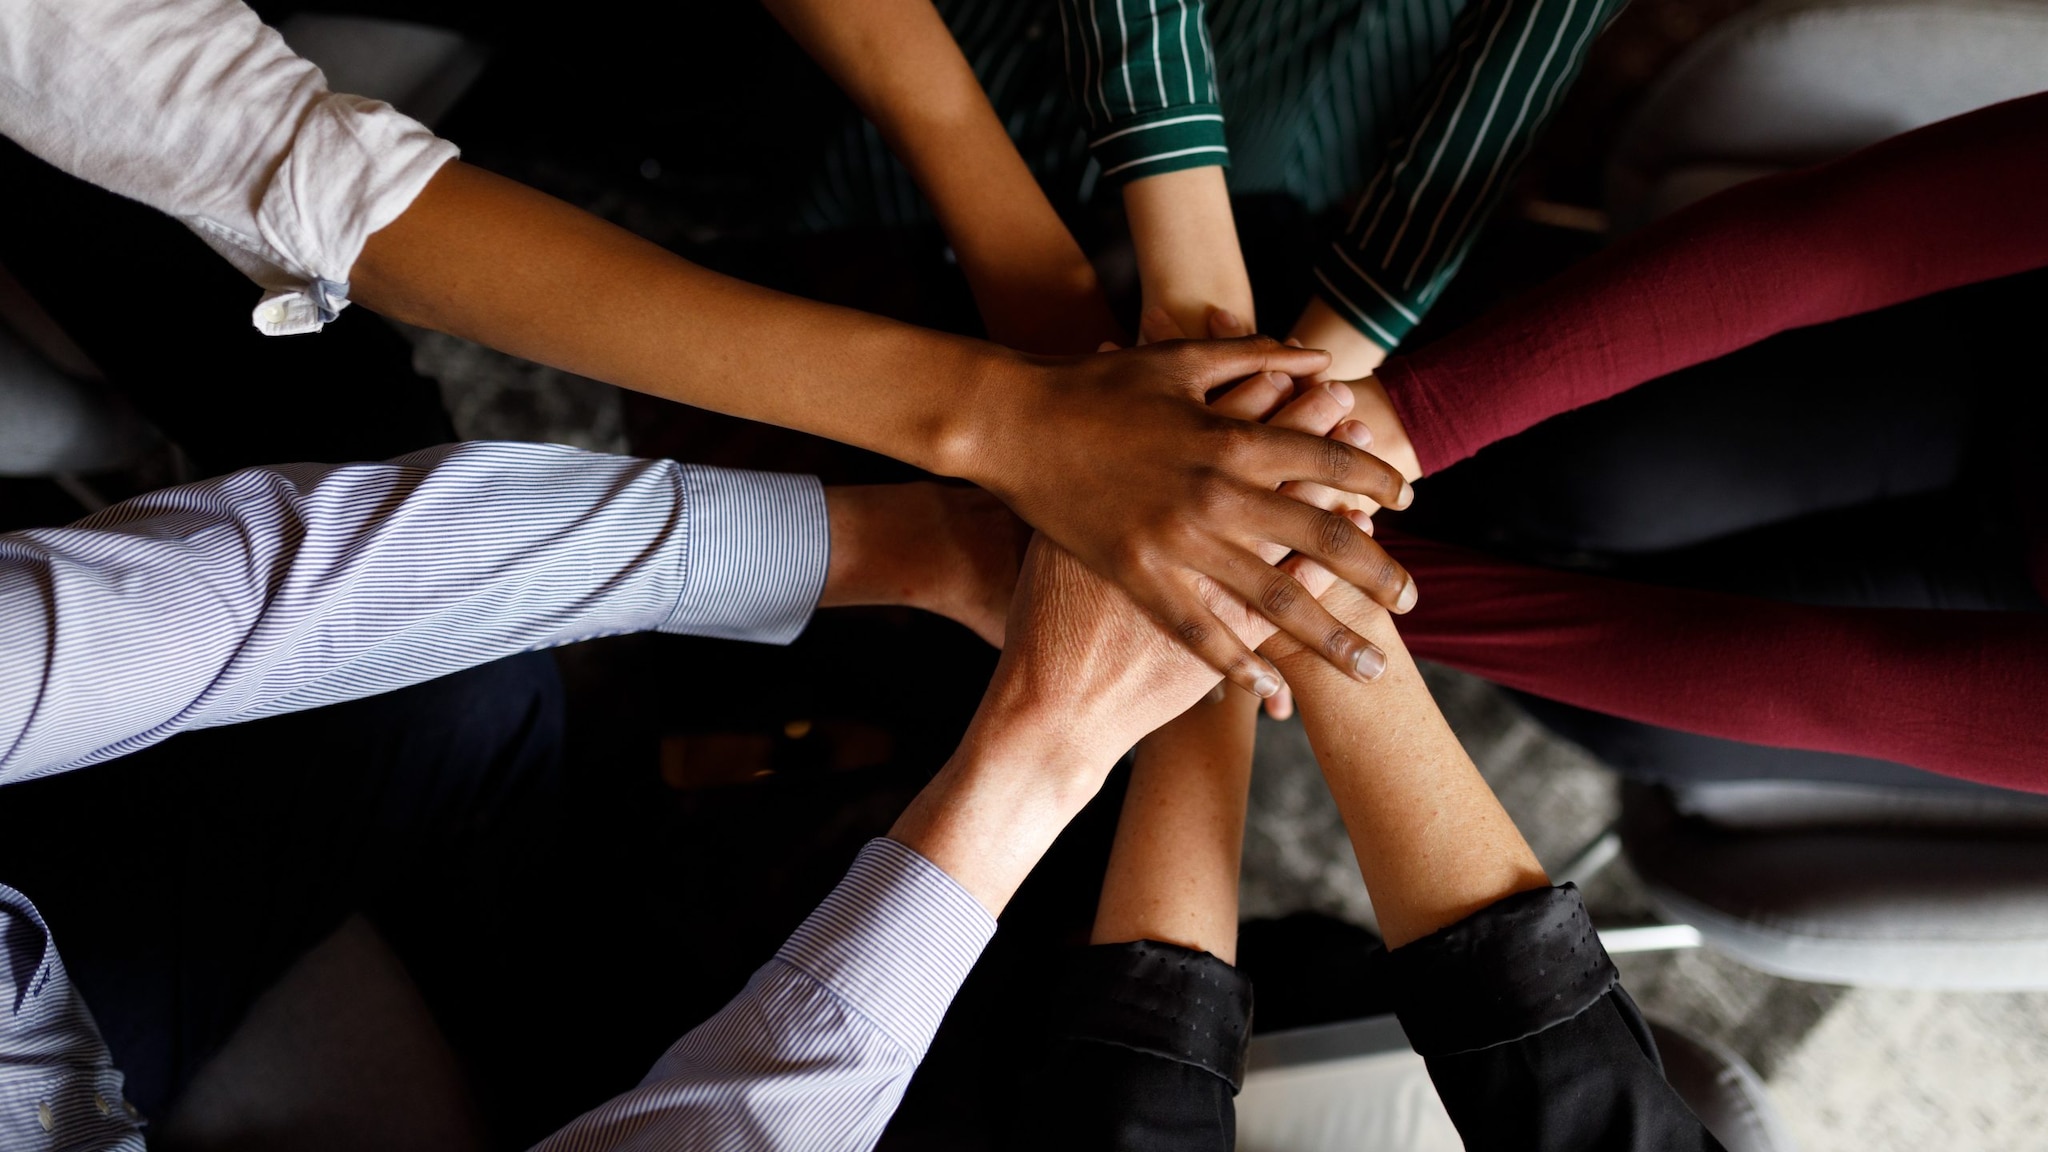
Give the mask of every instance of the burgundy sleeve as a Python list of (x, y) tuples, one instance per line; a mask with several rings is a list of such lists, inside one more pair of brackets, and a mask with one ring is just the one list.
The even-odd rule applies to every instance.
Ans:
[(1548, 699), (1661, 726), (1754, 743), (1873, 757), (2016, 790), (2048, 791), (2048, 614), (1809, 606), (1635, 583), (1524, 565), (1405, 535), (1387, 526), (1379, 536), (1425, 591), (1417, 608), (1400, 622), (1402, 635), (1415, 654)]
[[(2048, 93), (1999, 104), (1887, 140), (1831, 163), (1738, 186), (1651, 226), (1438, 342), (1390, 361), (1378, 372), (1428, 474), (1536, 423), (1784, 331), (1881, 308), (1943, 290), (2048, 266)], [(1900, 332), (1901, 340), (1928, 339), (1940, 334)]]

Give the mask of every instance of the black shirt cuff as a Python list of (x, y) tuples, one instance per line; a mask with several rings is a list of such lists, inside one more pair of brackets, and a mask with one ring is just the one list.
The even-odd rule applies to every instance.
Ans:
[(1234, 1093), (1242, 1085), (1252, 1010), (1251, 981), (1239, 970), (1208, 953), (1148, 940), (1088, 947), (1071, 955), (1065, 975), (1063, 1003), (1070, 1007), (1063, 1033), (1071, 1039), (1120, 1046), (1193, 1066), (1227, 1081)]
[(1618, 983), (1618, 975), (1601, 944), (1575, 885), (1515, 893), (1429, 936), (1388, 952), (1386, 960), (1396, 1012), (1416, 1052), (1426, 1057), (1450, 1055), (1517, 1041), (1578, 1016)]

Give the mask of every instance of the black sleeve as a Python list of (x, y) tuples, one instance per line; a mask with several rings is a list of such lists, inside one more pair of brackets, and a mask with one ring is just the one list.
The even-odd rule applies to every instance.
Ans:
[(1686, 1152), (1721, 1148), (1667, 1082), (1648, 1029), (1602, 947), (1576, 889), (1569, 885), (1510, 896), (1437, 933), (1387, 953), (1386, 965), (1397, 1013), (1415, 1049), (1424, 1056), (1440, 1097), (1470, 1152)]
[(1252, 1005), (1250, 982), (1239, 970), (1211, 955), (1152, 940), (1093, 947), (1075, 951), (1065, 964), (1051, 1042), (1006, 1133), (1005, 1147), (1066, 1152), (1231, 1152), (1235, 1138), (1234, 1096), (1242, 1082)]

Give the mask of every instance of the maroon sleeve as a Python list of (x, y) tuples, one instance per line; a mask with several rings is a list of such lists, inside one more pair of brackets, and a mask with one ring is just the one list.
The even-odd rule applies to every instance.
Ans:
[(1415, 654), (1548, 699), (1683, 731), (1769, 745), (1867, 756), (2008, 788), (2048, 793), (2048, 614), (1809, 606), (1642, 584), (1524, 565), (1401, 534), (1389, 525), (1379, 536), (1425, 591), (1416, 609), (1400, 621), (1400, 631)]
[[(1890, 139), (1832, 163), (1739, 186), (1658, 222), (1442, 340), (1389, 362), (1378, 372), (1427, 472), (1435, 472), (1538, 422), (1787, 330), (1869, 311), (1946, 289), (2048, 266), (2048, 93), (2003, 103)], [(1939, 337), (1939, 333), (1900, 332), (1901, 341)]]

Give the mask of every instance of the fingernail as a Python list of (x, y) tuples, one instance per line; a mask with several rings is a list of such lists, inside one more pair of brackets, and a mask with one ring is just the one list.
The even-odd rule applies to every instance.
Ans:
[(1288, 346), (1295, 348), (1301, 348), (1305, 347), (1298, 338), (1290, 337), (1283, 342)]
[(1411, 610), (1417, 602), (1419, 594), (1415, 583), (1411, 577), (1404, 587), (1398, 598), (1394, 609), (1396, 613), (1405, 613)]
[(1373, 442), (1373, 436), (1369, 427), (1362, 422), (1353, 420), (1342, 423), (1332, 433), (1342, 441), (1362, 450), (1370, 448)]
[(1377, 679), (1386, 671), (1387, 661), (1382, 650), (1368, 642), (1353, 658), (1353, 671), (1361, 679), (1369, 682)]
[(1396, 510), (1406, 509), (1411, 505), (1414, 499), (1414, 492), (1412, 484), (1404, 481), (1396, 502), (1394, 506)]
[(1212, 315), (1211, 320), (1214, 325), (1232, 328), (1239, 328), (1239, 322), (1233, 313), (1226, 309), (1219, 308)]
[(1355, 404), (1355, 396), (1351, 388), (1342, 381), (1328, 381), (1324, 385), (1335, 401), (1346, 411), (1350, 410)]
[(1354, 509), (1347, 512), (1347, 517), (1369, 536), (1375, 535), (1374, 523), (1370, 515), (1362, 510)]
[(1252, 692), (1261, 699), (1271, 698), (1279, 691), (1280, 681), (1274, 676), (1268, 673), (1261, 673), (1252, 682)]

